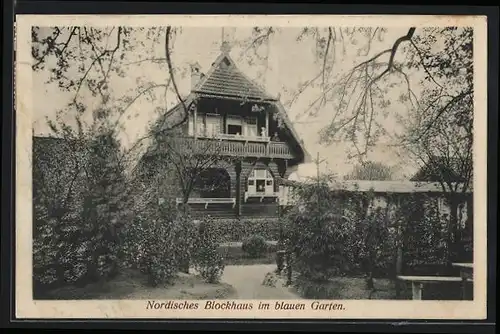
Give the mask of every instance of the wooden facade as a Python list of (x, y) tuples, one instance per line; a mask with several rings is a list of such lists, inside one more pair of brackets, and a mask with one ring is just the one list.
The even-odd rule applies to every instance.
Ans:
[[(182, 134), (172, 140), (183, 153), (192, 150), (198, 154), (215, 155), (220, 156), (220, 163), (214, 163), (207, 170), (207, 178), (212, 171), (213, 183), (219, 183), (219, 189), (223, 178), (228, 184), (216, 191), (193, 191), (190, 195), (187, 203), (193, 213), (200, 216), (209, 215), (222, 218), (255, 217), (278, 217), (280, 210), (280, 187), (277, 180), (281, 178), (287, 178), (297, 165), (309, 159), (301, 141), (298, 137), (280, 101), (270, 96), (239, 71), (229, 55), (229, 51), (225, 48), (205, 76), (197, 66), (192, 71), (192, 88), (183, 105), (179, 104), (167, 113), (171, 117), (182, 114), (188, 110), (188, 115), (179, 116), (185, 119), (182, 129)], [(179, 205), (185, 201), (180, 195), (176, 200)], [(161, 152), (169, 148), (160, 145), (157, 149)]]

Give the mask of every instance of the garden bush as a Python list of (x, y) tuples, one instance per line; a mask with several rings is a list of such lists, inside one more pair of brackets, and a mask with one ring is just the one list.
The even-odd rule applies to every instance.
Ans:
[(219, 244), (218, 237), (209, 218), (207, 218), (203, 221), (201, 221), (199, 226), (198, 226), (196, 246), (193, 256), (193, 261), (195, 268), (206, 282), (211, 283), (217, 283), (222, 275), (225, 267), (223, 256), (219, 253)]
[(141, 215), (135, 219), (134, 223), (129, 225), (124, 233), (124, 247), (127, 251), (126, 262), (130, 267), (138, 269), (143, 273), (147, 275), (149, 285), (154, 286), (171, 283), (178, 273), (178, 263), (175, 230), (175, 222), (163, 220), (150, 220)]
[(339, 287), (329, 284), (314, 282), (307, 280), (298, 280), (294, 285), (298, 292), (303, 298), (308, 299), (333, 299), (338, 298), (339, 294)]
[(197, 237), (196, 227), (188, 212), (176, 212), (169, 203), (165, 203), (146, 206), (142, 212), (137, 212), (134, 222), (123, 229), (121, 236), (122, 244), (122, 256), (125, 266), (138, 269), (148, 276), (149, 284), (153, 286), (171, 283), (179, 271), (187, 272), (193, 255), (193, 251), (196, 247)]
[[(284, 227), (287, 252), (293, 254), (293, 271), (301, 274), (303, 281), (309, 282), (327, 280), (334, 276), (353, 276), (366, 275), (369, 286), (373, 286), (373, 278), (393, 278), (396, 273), (396, 266), (402, 264), (404, 272), (410, 274), (419, 270), (426, 270), (427, 274), (438, 274), (443, 272), (430, 272), (430, 266), (442, 268), (449, 253), (447, 242), (449, 218), (438, 215), (436, 198), (424, 194), (406, 195), (404, 199), (398, 199), (399, 205), (395, 206), (391, 198), (385, 198), (391, 203), (389, 207), (373, 206), (373, 192), (346, 192), (330, 190), (326, 182), (320, 182), (298, 186), (295, 190), (299, 200), (296, 206), (288, 209), (284, 217)], [(402, 262), (398, 262), (398, 247), (403, 250)]]
[(279, 240), (280, 232), (280, 221), (277, 219), (267, 219), (258, 218), (254, 219), (220, 219), (211, 221), (221, 242), (240, 242), (256, 234), (263, 236), (267, 241), (275, 240)]
[(407, 213), (408, 217), (407, 222), (404, 227), (404, 235), (403, 246), (405, 250), (406, 266), (410, 268), (424, 265), (427, 266), (432, 264), (439, 265), (445, 264), (449, 250), (447, 246), (447, 236), (449, 220), (444, 216), (440, 216), (438, 212), (437, 203), (425, 203), (422, 198), (413, 197), (408, 199), (401, 208), (401, 214)]
[(333, 276), (349, 271), (353, 261), (354, 245), (354, 225), (342, 217), (336, 194), (330, 190), (326, 181), (294, 189), (299, 199), (299, 203), (286, 214), (286, 230), (287, 251), (293, 254), (293, 267), (304, 279), (312, 281), (323, 281)]
[(266, 240), (263, 236), (259, 235), (254, 235), (244, 240), (242, 244), (242, 250), (251, 258), (259, 258), (265, 256), (266, 253), (268, 249), (267, 245)]
[(119, 160), (119, 146), (112, 132), (103, 131), (91, 137), (78, 136), (66, 129), (61, 138), (43, 138), (35, 137), (33, 143), (33, 209), (34, 213), (33, 230), (33, 275), (35, 294), (50, 288), (72, 284), (84, 285), (97, 280), (109, 278), (116, 274), (119, 266), (119, 246), (118, 231), (127, 218), (127, 196), (124, 169)]
[(175, 257), (176, 255), (179, 270), (185, 273), (189, 273), (189, 269), (196, 247), (198, 231), (189, 211), (185, 210), (182, 212), (178, 212), (175, 219), (174, 234), (175, 235), (174, 242), (176, 246), (175, 249)]

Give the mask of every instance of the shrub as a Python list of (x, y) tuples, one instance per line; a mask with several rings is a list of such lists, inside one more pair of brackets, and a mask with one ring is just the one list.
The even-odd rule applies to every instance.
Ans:
[(242, 244), (242, 249), (249, 257), (253, 258), (257, 258), (262, 257), (266, 254), (267, 250), (267, 245), (266, 240), (263, 236), (259, 235), (255, 235), (251, 237), (244, 240)]
[(438, 209), (436, 203), (425, 203), (424, 198), (414, 196), (413, 198), (409, 198), (400, 209), (400, 214), (408, 216), (408, 220), (404, 227), (404, 232), (405, 236), (403, 245), (405, 252), (406, 265), (411, 267), (423, 265), (434, 264), (443, 265), (446, 261), (449, 249), (447, 242), (448, 227), (449, 222), (447, 218), (439, 215)]
[(299, 293), (303, 298), (310, 299), (333, 299), (338, 297), (338, 292), (335, 288), (328, 284), (324, 284), (305, 280), (301, 280), (298, 282), (296, 282), (295, 286)]
[(198, 232), (195, 224), (188, 211), (183, 212), (178, 212), (175, 221), (174, 239), (173, 241), (175, 245), (175, 256), (178, 262), (178, 267), (182, 272), (187, 273), (189, 272), (190, 263), (193, 257), (193, 253), (196, 249), (197, 237)]
[(233, 242), (240, 242), (256, 234), (262, 235), (267, 240), (278, 240), (280, 233), (280, 223), (278, 219), (255, 219), (248, 219), (244, 220), (236, 219), (226, 219), (224, 220), (220, 219), (210, 222), (212, 223), (217, 234), (220, 238), (220, 241)]
[(196, 245), (196, 249), (194, 252), (193, 260), (195, 268), (206, 282), (211, 283), (217, 283), (222, 275), (225, 267), (223, 256), (219, 252), (219, 242), (210, 220), (206, 220), (201, 222), (198, 228), (198, 233)]
[(295, 193), (299, 196), (299, 203), (286, 214), (286, 238), (288, 252), (293, 254), (293, 266), (306, 280), (321, 281), (349, 270), (352, 265), (353, 243), (354, 235), (353, 224), (342, 217), (335, 193), (330, 190), (327, 183), (320, 182), (316, 184), (308, 185), (295, 189)]
[(147, 275), (149, 285), (154, 286), (171, 282), (178, 272), (178, 260), (176, 256), (175, 222), (171, 222), (158, 220), (150, 221), (139, 215), (132, 225), (128, 227), (126, 235), (125, 246), (128, 252), (128, 263), (142, 272)]
[(276, 287), (276, 286), (278, 282), (278, 278), (276, 274), (272, 272), (268, 273), (267, 273), (262, 283), (262, 285), (272, 287)]
[(123, 223), (127, 204), (126, 180), (123, 167), (119, 159), (119, 146), (114, 133), (105, 131), (86, 137), (65, 131), (60, 138), (34, 138), (33, 151), (33, 209), (34, 213), (33, 240), (34, 283), (35, 289), (75, 284), (83, 285), (99, 279), (112, 277), (117, 271), (119, 259), (118, 254), (120, 248), (117, 232), (119, 223)]

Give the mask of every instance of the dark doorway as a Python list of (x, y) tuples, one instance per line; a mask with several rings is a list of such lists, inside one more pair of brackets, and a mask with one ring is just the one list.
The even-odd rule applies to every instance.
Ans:
[(241, 135), (242, 133), (242, 126), (238, 125), (234, 125), (230, 124), (229, 126), (228, 124), (228, 134), (234, 135), (239, 134)]
[(265, 189), (266, 181), (264, 180), (257, 179), (256, 182), (256, 192), (259, 193), (265, 193)]
[(202, 198), (230, 198), (230, 186), (231, 182), (230, 177), (228, 173), (225, 169), (221, 168), (210, 168), (202, 172), (201, 172), (196, 181), (195, 188)]

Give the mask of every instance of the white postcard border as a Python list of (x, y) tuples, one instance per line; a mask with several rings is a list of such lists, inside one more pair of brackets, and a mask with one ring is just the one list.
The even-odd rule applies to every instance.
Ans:
[[(177, 15), (16, 15), (17, 40), (16, 87), (16, 238), (16, 262), (15, 293), (17, 318), (131, 318), (265, 318), (356, 319), (482, 319), (486, 318), (487, 237), (486, 233), (487, 223), (486, 205), (487, 127), (487, 50), (486, 17), (459, 16), (369, 15), (287, 15), (277, 16), (255, 15), (203, 15), (197, 16)], [(135, 301), (130, 300), (62, 301), (34, 301), (32, 295), (32, 198), (31, 147), (33, 100), (31, 58), (31, 26), (78, 25), (110, 26), (115, 25), (144, 26), (270, 26), (320, 26), (333, 25), (340, 26), (382, 26), (386, 27), (405, 26), (474, 26), (474, 72), (475, 76), (474, 113), (474, 261), (474, 301), (405, 301), (355, 300), (333, 301), (344, 305), (345, 311), (315, 311), (310, 308), (311, 300), (286, 301), (305, 303), (306, 309), (301, 311), (275, 310), (257, 310), (258, 300), (234, 300), (238, 303), (254, 303), (253, 311), (203, 310), (205, 301), (199, 301), (199, 309), (194, 311), (180, 310), (147, 310), (147, 300)], [(273, 305), (276, 301), (262, 301)]]

